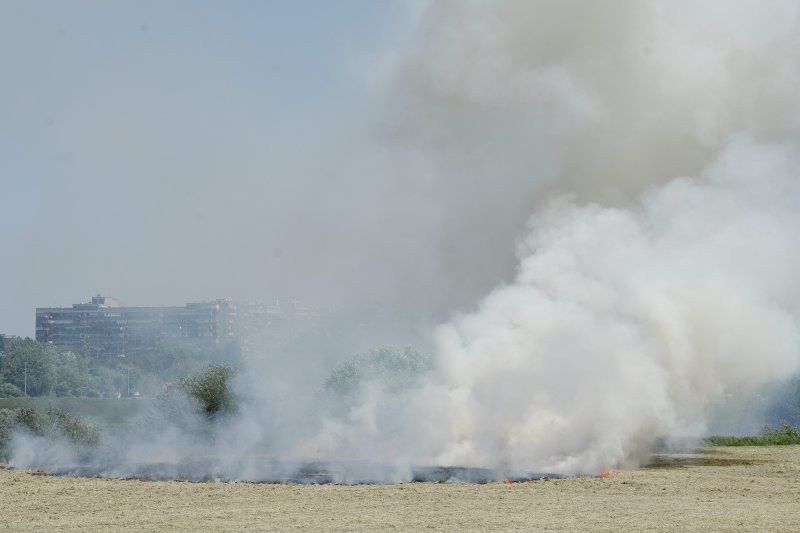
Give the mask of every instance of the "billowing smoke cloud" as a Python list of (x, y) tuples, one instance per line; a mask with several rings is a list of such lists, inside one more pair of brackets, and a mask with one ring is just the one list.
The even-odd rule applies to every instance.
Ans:
[(693, 2), (690, 7), (680, 2), (573, 2), (508, 0), (499, 2), (432, 2), (420, 12), (408, 46), (387, 58), (386, 110), (378, 131), (392, 148), (393, 166), (402, 170), (390, 191), (418, 215), (409, 224), (418, 247), (409, 251), (401, 235), (390, 235), (424, 276), (404, 271), (404, 277), (415, 282), (402, 293), (430, 307), (448, 309), (468, 307), (500, 281), (513, 278), (515, 241), (524, 237), (525, 223), (532, 212), (553, 194), (573, 193), (578, 200), (618, 206), (636, 202), (643, 190), (679, 176), (698, 176), (737, 132), (744, 131), (758, 139), (778, 139), (797, 133), (798, 9), (792, 2)]
[[(257, 454), (296, 459), (360, 460), (392, 465), (390, 479), (407, 479), (411, 464), (468, 465), (524, 471), (586, 472), (638, 460), (659, 436), (700, 436), (727, 401), (746, 402), (772, 383), (788, 377), (800, 368), (800, 284), (795, 273), (800, 253), (800, 100), (800, 8), (793, 2), (542, 2), (511, 0), (497, 2), (434, 2), (420, 9), (410, 44), (386, 58), (386, 112), (377, 128), (385, 150), (376, 158), (395, 179), (389, 190), (422, 212), (409, 226), (431, 228), (419, 249), (433, 252), (429, 261), (406, 267), (430, 276), (426, 283), (401, 290), (411, 299), (462, 311), (435, 331), (436, 369), (423, 386), (403, 392), (366, 387), (357, 403), (339, 411), (327, 410), (313, 393), (322, 386), (295, 369), (282, 375), (255, 364), (240, 383), (245, 405), (217, 442), (201, 452), (233, 477), (260, 477)], [(165, 434), (156, 447), (181, 456), (178, 439)], [(474, 293), (496, 287), (476, 306)]]
[[(498, 227), (513, 227), (534, 209), (516, 256), (519, 262), (515, 280), (493, 291), (474, 313), (459, 316), (438, 330), (437, 350), (444, 386), (434, 385), (423, 394), (405, 450), (415, 449), (436, 464), (474, 464), (578, 472), (634, 460), (660, 436), (701, 435), (726, 401), (751, 402), (763, 387), (798, 371), (798, 285), (792, 272), (798, 261), (798, 145), (800, 71), (798, 7), (790, 2), (693, 4), (644, 2), (510, 2), (436, 2), (422, 12), (412, 52), (397, 58), (390, 95), (400, 111), (389, 116), (387, 131), (432, 170), (409, 179), (450, 200), (442, 203), (454, 227), (448, 245), (469, 257), (476, 272), (498, 276), (506, 259), (496, 253), (504, 244), (488, 239)], [(379, 443), (378, 413), (366, 425)]]
[[(701, 436), (729, 402), (758, 411), (757, 397), (764, 387), (790, 376), (800, 368), (799, 286), (793, 269), (800, 259), (800, 217), (795, 200), (800, 194), (798, 143), (792, 140), (762, 144), (740, 135), (696, 178), (678, 178), (644, 193), (636, 205), (625, 209), (578, 203), (571, 196), (557, 198), (530, 218), (530, 233), (520, 245), (517, 279), (486, 296), (477, 311), (456, 317), (437, 331), (438, 381), (403, 397), (374, 394), (352, 409), (347, 422), (321, 434), (333, 455), (357, 451), (387, 462), (409, 459), (443, 465), (478, 465), (515, 471), (581, 473), (642, 460), (658, 437), (680, 438)], [(746, 411), (738, 411), (739, 420), (727, 429), (738, 430), (750, 423)]]
[(489, 294), (476, 313), (460, 317), (439, 331), (441, 361), (451, 389), (454, 440), (442, 454), (443, 461), (489, 463), (495, 461), (573, 472), (616, 464), (653, 443), (655, 437), (703, 435), (713, 406), (732, 396), (752, 398), (761, 386), (793, 374), (800, 364), (800, 332), (798, 328), (798, 284), (792, 268), (800, 259), (800, 219), (795, 200), (800, 195), (798, 144), (756, 145), (747, 139), (737, 139), (699, 179), (680, 178), (646, 194), (638, 207), (624, 210), (590, 205), (579, 206), (567, 198), (557, 201), (531, 219), (531, 233), (520, 246), (520, 267), (516, 281)]

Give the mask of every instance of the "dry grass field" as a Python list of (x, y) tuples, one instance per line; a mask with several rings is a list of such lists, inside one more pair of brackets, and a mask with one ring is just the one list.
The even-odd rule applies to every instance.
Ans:
[(0, 470), (0, 530), (7, 531), (237, 531), (336, 530), (359, 531), (394, 530), (455, 530), (657, 531), (680, 530), (717, 531), (800, 531), (800, 446), (714, 449), (691, 455), (657, 455), (654, 467), (618, 471), (608, 478), (547, 480), (510, 484), (413, 483), (389, 485), (321, 486), (167, 482), (57, 477), (16, 470)]

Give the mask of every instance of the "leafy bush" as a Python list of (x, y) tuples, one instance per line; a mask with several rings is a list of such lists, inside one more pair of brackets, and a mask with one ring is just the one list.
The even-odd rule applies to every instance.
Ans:
[(61, 410), (50, 407), (46, 414), (46, 418), (47, 422), (50, 426), (49, 430), (51, 432), (65, 436), (68, 440), (77, 445), (93, 447), (98, 445), (100, 441), (100, 435), (96, 428), (89, 425), (78, 417), (72, 415), (66, 411)]
[(0, 383), (0, 398), (7, 398), (20, 397), (24, 396), (24, 392), (16, 386), (11, 383)]
[(22, 430), (39, 437), (65, 438), (74, 445), (84, 449), (96, 447), (100, 442), (100, 435), (97, 429), (87, 424), (81, 419), (61, 410), (50, 407), (44, 414), (33, 408), (0, 409), (0, 458), (8, 458), (8, 451), (7, 447), (13, 432)]
[(25, 428), (35, 435), (40, 436), (44, 436), (45, 425), (38, 411), (34, 408), (20, 408), (16, 410), (14, 418), (15, 428), (21, 427)]
[(235, 411), (235, 401), (231, 386), (231, 381), (235, 374), (233, 367), (226, 365), (209, 365), (204, 371), (189, 378), (183, 378), (179, 380), (179, 388), (190, 397), (198, 401), (205, 415), (213, 417), (219, 414)]
[(3, 408), (5, 409), (0, 409), (0, 463), (6, 462), (8, 459), (8, 451), (7, 446), (15, 425), (16, 410)]

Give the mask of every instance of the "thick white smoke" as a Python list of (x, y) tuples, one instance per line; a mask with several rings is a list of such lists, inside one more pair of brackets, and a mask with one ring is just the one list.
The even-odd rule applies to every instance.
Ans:
[(460, 317), (439, 330), (440, 361), (450, 387), (453, 438), (440, 457), (440, 462), (491, 464), (498, 461), (534, 469), (578, 472), (616, 465), (653, 443), (657, 436), (702, 436), (711, 406), (729, 396), (750, 397), (761, 387), (795, 373), (800, 365), (799, 288), (794, 266), (800, 261), (799, 146), (792, 142), (762, 146), (744, 138), (735, 140), (699, 179), (680, 178), (645, 194), (640, 204), (630, 209), (603, 208), (595, 204), (579, 205), (564, 197), (530, 219), (531, 233), (520, 246), (520, 266), (516, 281), (489, 294), (476, 313)]
[(467, 464), (577, 473), (637, 460), (658, 437), (701, 436), (726, 400), (747, 404), (764, 387), (791, 376), (800, 366), (800, 286), (795, 273), (800, 251), (800, 7), (794, 2), (506, 2), (432, 2), (422, 13), (412, 50), (395, 59), (391, 93), (396, 110), (387, 129), (432, 170), (411, 178), (452, 201), (455, 247), (473, 247), (474, 270), (486, 272), (507, 260), (485, 236), (534, 210), (518, 249), (515, 280), (491, 292), (475, 312), (458, 316), (437, 331), (437, 349), (442, 381), (407, 402), (415, 412), (410, 417), (380, 416), (378, 399), (359, 412), (342, 442), (378, 449), (386, 432), (404, 435), (404, 451), (439, 464)]
[[(519, 269), (514, 281), (490, 293), (475, 312), (459, 316), (437, 330), (438, 374), (427, 387), (398, 396), (371, 390), (344, 420), (328, 421), (307, 452), (336, 457), (370, 457), (385, 463), (483, 466), (523, 472), (587, 473), (643, 460), (658, 438), (701, 437), (727, 402), (759, 408), (755, 400), (761, 390), (800, 371), (800, 288), (795, 271), (800, 258), (800, 178), (800, 145), (793, 140), (760, 143), (745, 135), (734, 138), (716, 160), (697, 178), (677, 178), (645, 192), (637, 204), (624, 209), (581, 203), (568, 196), (555, 199), (530, 218), (530, 233), (519, 246)], [(741, 411), (742, 425), (748, 425), (747, 413)]]

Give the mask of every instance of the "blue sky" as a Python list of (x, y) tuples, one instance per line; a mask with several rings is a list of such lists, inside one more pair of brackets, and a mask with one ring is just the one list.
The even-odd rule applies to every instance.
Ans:
[[(69, 305), (101, 291), (134, 305), (171, 304), (227, 296), (252, 299), (295, 296), (334, 305), (342, 294), (322, 294), (342, 276), (317, 274), (342, 269), (352, 273), (351, 252), (315, 254), (332, 240), (319, 234), (332, 218), (358, 204), (349, 194), (332, 192), (359, 188), (338, 172), (362, 135), (367, 137), (379, 102), (372, 77), (408, 27), (408, 5), (393, 1), (282, 2), (108, 1), (42, 2), (0, 1), (0, 180), (4, 199), (0, 214), (3, 250), (0, 266), (0, 332), (33, 336), (35, 306)], [(344, 225), (337, 235), (346, 241), (354, 234)], [(355, 250), (359, 243), (336, 243)]]

